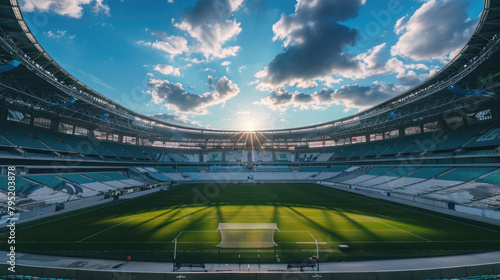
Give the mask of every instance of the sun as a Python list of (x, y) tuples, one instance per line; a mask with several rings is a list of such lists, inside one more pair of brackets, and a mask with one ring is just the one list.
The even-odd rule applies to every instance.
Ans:
[(255, 130), (255, 126), (253, 122), (251, 121), (250, 121), (246, 123), (245, 126), (245, 131), (251, 132)]

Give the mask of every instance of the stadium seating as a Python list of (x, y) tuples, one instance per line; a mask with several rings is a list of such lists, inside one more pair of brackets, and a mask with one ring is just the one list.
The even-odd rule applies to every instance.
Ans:
[(294, 156), (289, 152), (275, 152), (276, 162), (293, 162), (294, 160)]
[(289, 180), (293, 180), (297, 179), (294, 174), (295, 173), (289, 172), (274, 172), (274, 178), (275, 180), (284, 181)]
[(426, 133), (420, 134), (416, 137), (418, 141), (417, 141), (412, 145), (411, 145), (406, 149), (404, 151), (405, 154), (412, 153), (416, 153), (418, 154), (427, 151), (439, 142), (445, 134), (445, 132), (439, 133), (440, 134), (436, 133), (430, 132), (432, 133)]
[(358, 150), (351, 154), (351, 157), (355, 158), (359, 158), (364, 156), (370, 151), (374, 149), (380, 143), (376, 142), (367, 142), (369, 143), (361, 144), (359, 145), (361, 146)]
[(12, 147), (12, 144), (8, 142), (6, 138), (4, 138), (1, 134), (0, 136), (0, 146)]
[(196, 173), (198, 172), (198, 168), (196, 167), (186, 167), (182, 166), (184, 167), (177, 167), (177, 170), (182, 173)]
[(383, 152), (384, 155), (394, 155), (403, 152), (407, 149), (408, 149), (410, 145), (414, 145), (412, 144), (419, 139), (422, 135), (420, 134), (415, 134), (417, 135), (413, 135), (407, 136), (403, 138), (399, 138), (397, 142), (392, 146), (388, 149)]
[(380, 175), (382, 175), (395, 168), (393, 167), (375, 167), (377, 168), (373, 169), (366, 173), (362, 175), (357, 176), (354, 178), (348, 179), (342, 182), (342, 183), (356, 185), (356, 186), (360, 185), (369, 180), (371, 180), (375, 178)]
[(255, 151), (257, 152), (253, 152), (254, 156), (254, 162), (274, 162), (273, 156), (271, 152), (261, 151)]
[(476, 179), (475, 182), (483, 183), (496, 184), (500, 184), (500, 173), (492, 173), (490, 174), (485, 176), (481, 178)]
[(114, 180), (123, 180), (127, 179), (127, 178), (120, 174), (115, 172), (104, 172), (106, 173), (101, 173), (101, 174), (110, 178)]
[(439, 150), (456, 149), (463, 146), (482, 131), (486, 129), (489, 124), (483, 124), (481, 125), (477, 125), (471, 126), (453, 131), (447, 135), (446, 139), (445, 139), (434, 146), (431, 150)]
[(327, 169), (323, 171), (325, 172), (342, 172), (349, 168), (351, 166), (332, 166), (328, 168)]
[(75, 152), (75, 150), (63, 143), (62, 143), (60, 139), (56, 137), (54, 133), (47, 129), (34, 126), (30, 126), (25, 128), (34, 135), (45, 144), (51, 148), (56, 151), (69, 152)]
[(320, 180), (326, 180), (338, 175), (347, 170), (351, 167), (347, 166), (332, 166), (323, 170), (323, 171), (316, 175), (311, 177), (311, 179)]
[(150, 159), (150, 157), (138, 146), (128, 144), (124, 146), (124, 149), (133, 157), (139, 159)]
[(350, 145), (346, 145), (344, 146), (335, 153), (334, 154), (334, 158), (336, 159), (347, 158), (349, 157), (355, 152), (362, 147), (363, 144), (354, 144)]
[(415, 178), (430, 179), (443, 173), (449, 170), (451, 168), (445, 167), (425, 167), (421, 168), (415, 172), (407, 176), (410, 177)]
[[(19, 176), (16, 176), (15, 181), (14, 179), (15, 191), (18, 193), (23, 193), (34, 184), (26, 180)], [(3, 176), (1, 177), (0, 178), (0, 189), (2, 189), (6, 191), (8, 190), (8, 185), (9, 179), (7, 176)]]
[(141, 149), (145, 152), (147, 157), (151, 158), (153, 160), (160, 162), (170, 162), (172, 161), (169, 156), (165, 152), (162, 148), (146, 146), (141, 146)]
[(100, 156), (109, 157), (114, 157), (116, 156), (124, 158), (129, 158), (131, 157), (127, 153), (123, 152), (123, 150), (114, 143), (105, 142), (105, 141), (99, 142), (101, 141), (97, 142), (92, 141), (92, 147)]
[(79, 184), (83, 184), (96, 182), (79, 174), (59, 174), (58, 176), (73, 182)]
[(469, 167), (460, 167), (452, 170), (444, 174), (437, 177), (436, 178), (436, 179), (443, 180), (463, 181), (463, 182), (472, 180), (495, 170), (496, 168), (491, 168)]
[(93, 145), (91, 143), (86, 137), (78, 136), (71, 135), (62, 133), (58, 133), (57, 136), (59, 138), (67, 145), (71, 147), (74, 150), (82, 154), (89, 155), (97, 155), (97, 152), (93, 149)]
[(83, 176), (87, 177), (96, 181), (103, 182), (111, 181), (114, 180), (110, 178), (101, 174), (96, 172), (91, 172), (93, 173), (82, 173)]
[(210, 166), (209, 169), (211, 171), (244, 171), (246, 169), (245, 166)]
[(154, 172), (148, 172), (144, 174), (148, 177), (148, 178), (156, 180), (160, 182), (168, 182), (172, 181), (172, 179), (160, 173)]
[[(47, 129), (9, 122), (15, 133), (9, 133), (9, 141), (0, 135), (0, 157), (24, 156), (32, 159), (49, 160), (56, 158), (75, 160), (122, 161), (154, 161), (174, 163), (182, 163), (182, 166), (130, 167), (129, 172), (135, 170), (139, 176), (130, 178), (118, 172), (96, 172), (18, 176), (17, 191), (36, 201), (65, 201), (121, 188), (141, 186), (145, 183), (194, 180), (246, 181), (250, 176), (257, 180), (281, 181), (296, 180), (329, 181), (404, 194), (489, 207), (496, 205), (494, 187), (500, 184), (500, 175), (493, 173), (496, 167), (446, 167), (452, 164), (472, 165), (479, 163), (498, 163), (496, 147), (500, 145), (496, 137), (499, 126), (488, 123), (437, 133), (422, 133), (399, 138), (325, 148), (321, 152), (281, 151), (231, 151), (189, 152), (178, 150), (90, 140), (86, 137), (52, 132)], [(256, 163), (255, 172), (248, 172), (246, 166), (222, 165), (226, 162), (238, 163), (247, 161)], [(363, 169), (349, 164), (349, 160), (355, 162), (361, 159), (372, 160), (380, 165), (362, 165)], [(318, 166), (296, 166), (295, 162), (316, 162), (328, 162)], [(416, 166), (409, 165), (414, 158), (422, 159), (422, 165)], [(199, 168), (188, 163), (200, 163), (200, 159), (210, 164)], [(335, 161), (345, 161), (344, 165), (326, 167)], [(10, 142), (20, 147), (25, 147), (24, 151), (13, 147)], [(403, 160), (402, 165), (395, 164), (394, 159)], [(462, 195), (462, 200), (453, 197)]]
[(500, 146), (500, 126), (498, 123), (494, 123), (489, 129), (485, 130), (479, 132), (478, 135), (466, 144), (463, 146), (467, 148), (480, 147), (491, 147)]
[(377, 175), (382, 175), (394, 169), (394, 167), (377, 167), (366, 174), (372, 175), (379, 176)]
[(51, 188), (45, 187), (41, 187), (43, 188), (39, 188), (32, 192), (29, 198), (35, 201), (40, 202), (44, 202), (47, 204), (66, 202), (66, 201), (78, 199), (78, 197), (74, 196), (73, 197), (67, 193), (59, 191), (57, 191)]
[(232, 151), (230, 152), (226, 152), (225, 155), (225, 161), (228, 162), (247, 162), (248, 160), (248, 155), (247, 151)]
[(168, 153), (169, 158), (174, 162), (188, 162), (190, 161), (186, 156), (176, 153)]
[(185, 181), (186, 179), (183, 175), (176, 170), (170, 167), (156, 167), (157, 170), (161, 173), (162, 173), (169, 178), (170, 178), (174, 181)]
[(27, 175), (25, 177), (33, 181), (35, 181), (46, 186), (48, 186), (54, 188), (60, 184), (64, 182), (64, 181), (52, 175)]
[(108, 153), (112, 153), (111, 154), (121, 158), (130, 158), (132, 157), (129, 153), (124, 150), (124, 146), (126, 145), (121, 144), (105, 142), (103, 141), (97, 146), (107, 150)]
[[(22, 148), (29, 148), (36, 149), (47, 150), (50, 148), (43, 144), (38, 140), (32, 137), (24, 130), (22, 125), (13, 123), (2, 123), (0, 126), (0, 130), (3, 137), (18, 146)], [(4, 144), (6, 144), (4, 140)]]
[(333, 155), (333, 153), (331, 152), (326, 152), (324, 153), (320, 153), (317, 157), (315, 161), (318, 162), (324, 162), (329, 161), (329, 160)]
[(256, 170), (259, 171), (290, 171), (289, 166), (283, 166), (267, 165), (264, 165), (260, 166), (256, 166)]
[(456, 185), (463, 183), (459, 181), (451, 181), (431, 179), (423, 180), (419, 182), (403, 187), (399, 192), (409, 195), (423, 195), (427, 193), (436, 191), (450, 187)]
[(369, 173), (371, 175), (375, 175), (381, 172), (383, 175), (358, 183), (359, 186), (369, 187), (372, 186), (376, 188), (384, 187), (384, 189), (388, 188), (392, 188), (396, 186), (392, 181), (407, 174), (412, 172), (418, 168), (415, 167), (399, 166), (393, 169), (387, 173), (383, 174), (383, 170), (379, 169)]
[(170, 167), (156, 167), (155, 169), (160, 172), (163, 173), (176, 173), (178, 172), (174, 169)]
[(326, 166), (301, 166), (299, 172), (314, 172), (318, 173), (326, 169)]
[[(299, 156), (299, 162), (309, 162), (314, 161), (318, 157), (318, 153), (301, 153)], [(331, 155), (325, 160), (325, 161), (329, 159), (333, 154), (334, 153), (327, 153)], [(326, 157), (326, 156), (327, 155), (323, 156)]]
[(396, 142), (400, 140), (399, 138), (394, 138), (392, 139), (384, 140), (373, 142), (371, 142), (375, 144), (375, 148), (369, 151), (364, 155), (366, 156), (377, 156), (383, 153)]
[(386, 176), (395, 177), (400, 177), (405, 176), (410, 173), (418, 169), (417, 167), (400, 165), (401, 166), (396, 167), (384, 175)]
[(461, 184), (427, 195), (436, 199), (446, 201), (450, 201), (458, 204), (467, 205), (474, 201), (478, 201), (486, 199), (492, 197), (500, 195), (500, 191), (498, 187), (494, 185), (483, 183), (471, 182), (467, 183)]
[(205, 162), (221, 162), (222, 160), (222, 152), (211, 152), (203, 155), (204, 161)]

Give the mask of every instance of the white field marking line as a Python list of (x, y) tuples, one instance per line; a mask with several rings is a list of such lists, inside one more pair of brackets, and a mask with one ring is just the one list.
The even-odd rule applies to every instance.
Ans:
[[(80, 209), (73, 210), (69, 212), (76, 212), (70, 215), (65, 215), (66, 213), (60, 214), (64, 216), (54, 219), (50, 219), (47, 221), (39, 223), (36, 223), (30, 226), (24, 227), (23, 228), (21, 224), (19, 229), (15, 230), (19, 231), (27, 229), (38, 226), (56, 221), (74, 216), (88, 212), (94, 210), (114, 205), (126, 202), (128, 200), (122, 200), (111, 204), (109, 203), (105, 203), (101, 204), (96, 207), (91, 207), (84, 211), (77, 211)], [(86, 208), (82, 209), (83, 210)]]
[(108, 230), (116, 227), (133, 219), (135, 218), (131, 218), (127, 220), (113, 226), (107, 228), (103, 230), (89, 236), (78, 241), (76, 242), (79, 243), (87, 239), (97, 235)]
[[(155, 242), (151, 241), (151, 242), (146, 241), (140, 242), (128, 242), (110, 241), (95, 241), (91, 242), (84, 242), (87, 244), (169, 244), (172, 242)], [(27, 242), (18, 242), (16, 243), (35, 244), (74, 244), (78, 242), (59, 242), (53, 241), (55, 242), (47, 241), (48, 242), (42, 241), (35, 242), (29, 241), (25, 241)]]
[[(126, 241), (128, 242), (110, 241), (94, 241), (92, 242), (84, 242), (87, 244), (168, 244), (173, 243), (166, 241), (148, 241), (134, 242)], [(337, 241), (331, 242), (335, 244), (338, 243), (400, 243), (428, 243), (428, 241), (414, 241), (416, 240), (408, 241), (349, 241)], [(454, 241), (450, 240), (445, 240), (441, 241), (430, 241), (433, 243), (458, 243), (456, 242), (465, 243), (496, 243), (500, 242), (500, 240), (458, 240)], [(46, 241), (28, 241), (24, 242), (18, 242), (16, 243), (29, 244), (74, 244), (77, 242), (68, 242)], [(178, 242), (181, 243), (202, 243), (200, 242)], [(298, 242), (293, 242), (279, 242), (282, 243), (291, 243), (295, 244)], [(215, 242), (206, 242), (209, 243), (219, 243), (214, 241)], [(323, 242), (318, 242), (319, 245)]]
[(184, 232), (182, 231), (170, 242), (173, 243), (174, 243), (177, 238)]
[(279, 242), (282, 243), (288, 243), (303, 244), (318, 244), (325, 245), (328, 243), (326, 242)]
[(426, 238), (422, 237), (418, 235), (405, 230), (401, 229), (397, 227), (386, 223), (378, 220), (372, 217), (369, 218), (371, 219), (382, 224), (392, 227), (396, 229), (404, 232), (417, 237), (427, 241), (429, 242), (433, 242), (432, 241)]
[(181, 231), (184, 232), (212, 232), (213, 233), (218, 231)]
[(211, 232), (213, 233), (218, 231), (182, 231), (169, 243), (171, 243), (175, 242), (176, 238), (177, 240), (178, 238), (182, 233), (187, 232)]
[[(500, 231), (480, 226), (471, 224), (464, 222), (432, 214), (402, 206), (403, 204), (396, 201), (389, 201), (393, 203), (389, 203), (378, 199), (371, 197), (365, 196), (365, 198), (380, 202), (381, 203), (394, 206), (400, 208), (426, 215), (458, 223), (464, 224), (469, 226), (500, 233)], [(463, 217), (458, 216), (452, 216), (458, 219), (468, 219)], [(428, 211), (435, 212), (437, 211), (435, 211), (428, 209), (423, 208)], [(444, 213), (436, 212), (444, 215), (449, 215), (445, 213)], [(414, 207), (418, 209), (418, 208), (419, 207), (410, 205), (408, 206)], [(480, 221), (477, 222), (481, 223)]]
[(312, 237), (315, 241), (314, 243), (316, 244), (320, 244), (319, 243), (312, 233), (311, 233), (308, 231), (307, 231)]

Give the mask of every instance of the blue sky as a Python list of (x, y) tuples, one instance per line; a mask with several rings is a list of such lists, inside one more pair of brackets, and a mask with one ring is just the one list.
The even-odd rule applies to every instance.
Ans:
[(365, 0), (164, 0), (21, 0), (21, 7), (24, 17), (35, 36), (48, 53), (70, 73), (98, 92), (137, 112), (181, 125), (219, 129), (251, 130), (299, 127), (330, 121), (356, 113), (398, 94), (424, 80), (446, 64), (467, 42), (475, 28), (484, 4), (478, 0), (431, 0), (427, 1)]

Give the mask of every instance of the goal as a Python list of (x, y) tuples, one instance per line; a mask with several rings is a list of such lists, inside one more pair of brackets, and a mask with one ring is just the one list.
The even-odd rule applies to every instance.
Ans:
[(276, 223), (219, 223), (218, 231), (221, 233), (221, 243), (216, 247), (223, 248), (273, 248), (278, 245), (274, 242), (274, 233), (279, 230)]

